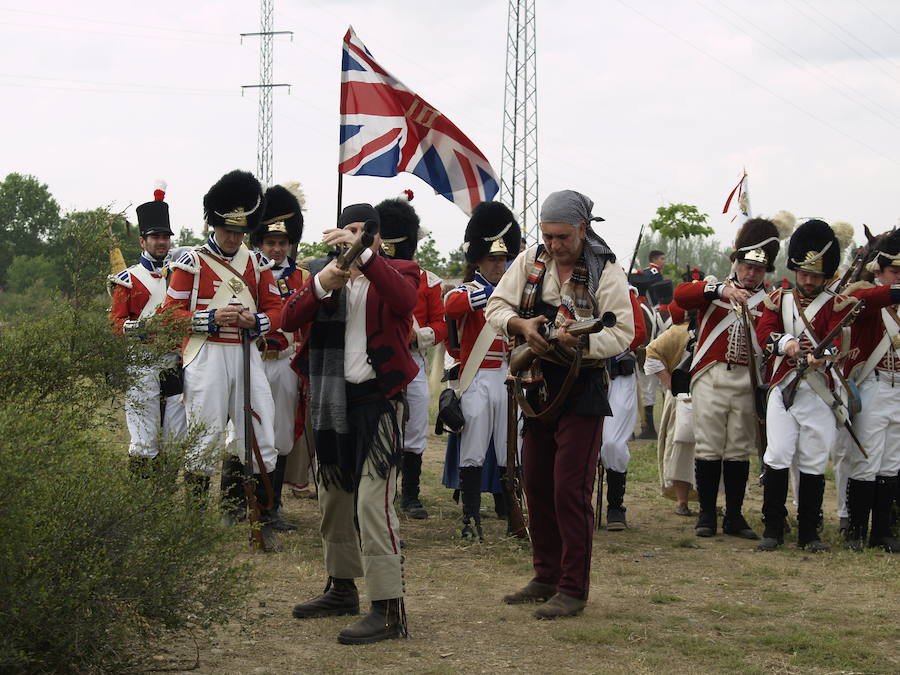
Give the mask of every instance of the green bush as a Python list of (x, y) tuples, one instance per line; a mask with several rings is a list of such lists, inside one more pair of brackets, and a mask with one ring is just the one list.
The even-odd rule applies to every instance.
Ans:
[[(18, 312), (5, 316), (0, 331), (0, 511), (0, 671), (53, 672), (117, 670), (137, 666), (169, 631), (204, 629), (230, 620), (248, 592), (249, 568), (235, 562), (233, 540), (240, 535), (221, 528), (216, 511), (189, 498), (177, 481), (190, 440), (168, 450), (149, 479), (137, 479), (127, 470), (126, 443), (119, 412), (128, 382), (128, 367), (158, 359), (163, 346), (144, 346), (110, 333), (101, 278), (79, 278), (75, 269), (71, 295), (57, 294), (37, 315)], [(96, 237), (87, 227), (78, 234), (82, 254), (99, 259), (106, 253), (102, 236)], [(167, 344), (162, 335), (153, 344)]]

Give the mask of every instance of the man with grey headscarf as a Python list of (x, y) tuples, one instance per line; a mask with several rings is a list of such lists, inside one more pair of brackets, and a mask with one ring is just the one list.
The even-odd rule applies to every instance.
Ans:
[[(611, 415), (606, 395), (605, 360), (628, 350), (635, 331), (626, 277), (614, 254), (592, 228), (591, 222), (604, 220), (592, 215), (593, 201), (572, 189), (552, 193), (541, 206), (540, 225), (543, 242), (527, 249), (513, 262), (487, 303), (486, 318), (502, 334), (528, 344), (539, 357), (526, 380), (526, 416), (523, 451), (524, 489), (528, 504), (535, 576), (525, 587), (503, 598), (507, 604), (541, 602), (534, 615), (542, 620), (576, 615), (582, 613), (588, 597), (594, 521), (591, 499), (602, 436), (603, 417)], [(601, 317), (606, 311), (616, 314), (616, 324), (584, 339), (569, 334), (565, 328), (574, 321)], [(542, 324), (555, 324), (559, 347), (582, 352), (581, 368), (576, 372), (546, 341)]]

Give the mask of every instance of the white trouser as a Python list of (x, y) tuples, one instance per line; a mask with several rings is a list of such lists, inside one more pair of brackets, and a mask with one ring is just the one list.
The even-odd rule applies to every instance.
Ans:
[(641, 368), (637, 368), (638, 385), (640, 392), (642, 405), (646, 407), (655, 405), (657, 392), (659, 381), (657, 377), (646, 375)]
[(425, 451), (427, 436), (430, 400), (426, 370), (423, 358), (417, 350), (412, 350), (413, 359), (419, 367), (419, 371), (413, 380), (406, 386), (406, 398), (408, 410), (408, 419), (404, 432), (404, 451), (420, 455)]
[(636, 375), (619, 376), (609, 382), (608, 399), (613, 415), (604, 419), (602, 442), (600, 452), (600, 460), (605, 469), (621, 473), (627, 472), (630, 459), (630, 454), (627, 442), (633, 433), (637, 419), (637, 384)]
[(850, 438), (847, 443), (854, 446), (846, 448), (847, 462), (849, 466), (849, 477), (859, 481), (874, 481), (877, 476), (896, 476), (900, 470), (900, 375), (892, 384), (890, 373), (882, 373), (877, 380), (873, 372), (860, 385), (861, 411), (856, 415), (853, 426), (862, 446), (870, 457), (866, 460)]
[(757, 453), (757, 434), (754, 402), (749, 369), (745, 366), (732, 365), (730, 369), (726, 363), (716, 362), (691, 379), (691, 392), (695, 427), (695, 458), (701, 460), (748, 461), (751, 456)]
[(495, 369), (479, 369), (469, 387), (462, 396), (461, 405), (465, 422), (460, 441), (460, 468), (482, 466), (492, 437), (498, 466), (506, 467), (507, 419), (507, 409), (506, 368)]
[[(234, 425), (234, 446), (243, 458), (244, 436), (243, 381), (242, 348), (240, 344), (227, 344), (207, 342), (184, 371), (184, 398), (187, 417), (190, 426), (203, 425), (196, 448), (189, 458), (189, 466), (194, 471), (213, 475), (219, 459), (219, 453), (225, 446), (225, 427), (229, 419)], [(277, 458), (274, 442), (274, 403), (259, 353), (255, 348), (250, 350), (251, 390), (251, 407), (260, 419), (253, 419), (254, 431), (267, 473), (274, 470)], [(253, 457), (253, 473), (260, 473), (255, 457)]]
[[(282, 352), (280, 358), (273, 360), (262, 360), (265, 374), (270, 386), (271, 393), (274, 400), (274, 443), (278, 456), (285, 456), (290, 453), (294, 443), (294, 431), (299, 395), (299, 378), (290, 365), (291, 357)], [(290, 353), (292, 350), (284, 350)]]
[[(768, 446), (764, 458), (766, 465), (777, 470), (790, 468), (796, 456), (798, 470), (802, 473), (818, 475), (824, 474), (830, 456), (837, 439), (837, 430), (834, 416), (829, 407), (804, 380), (799, 386), (792, 407), (786, 411), (782, 397), (782, 384), (773, 387), (768, 398), (766, 423), (767, 427)], [(821, 376), (811, 372), (810, 377)]]
[(144, 367), (131, 371), (135, 378), (134, 382), (126, 393), (125, 404), (126, 423), (130, 433), (129, 456), (156, 458), (160, 448), (160, 444), (180, 439), (186, 432), (186, 418), (181, 394), (167, 397), (164, 418), (161, 424), (159, 367)]

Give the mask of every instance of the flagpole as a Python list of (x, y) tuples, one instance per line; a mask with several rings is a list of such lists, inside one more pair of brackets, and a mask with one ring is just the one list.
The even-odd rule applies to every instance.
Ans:
[(336, 223), (339, 221), (342, 208), (342, 183), (343, 173), (339, 171), (338, 174), (337, 199), (337, 208)]

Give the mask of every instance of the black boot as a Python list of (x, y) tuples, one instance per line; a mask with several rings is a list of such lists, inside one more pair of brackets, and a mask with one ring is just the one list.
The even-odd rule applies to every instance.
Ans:
[(695, 464), (695, 479), (699, 505), (699, 514), (697, 523), (695, 527), (695, 535), (701, 537), (711, 537), (716, 534), (717, 526), (717, 515), (716, 504), (719, 485), (722, 469), (722, 460), (704, 460), (696, 459)]
[(849, 514), (849, 523), (844, 535), (847, 547), (858, 552), (865, 548), (870, 516), (875, 502), (876, 481), (862, 481), (850, 478), (847, 487), (847, 507)]
[(627, 473), (623, 472), (622, 473), (606, 469), (607, 493), (607, 531), (621, 531), (627, 528), (626, 515), (626, 509), (623, 504), (626, 484), (626, 479)]
[(654, 407), (653, 405), (644, 406), (645, 414), (645, 421), (642, 427), (641, 433), (636, 437), (642, 440), (657, 439), (657, 432), (655, 428), (653, 415)]
[(764, 525), (763, 538), (757, 546), (757, 551), (771, 551), (783, 544), (784, 536), (785, 520), (787, 516), (786, 502), (789, 482), (789, 469), (774, 469), (770, 467), (766, 469), (764, 485), (763, 505), (762, 509)]
[(359, 595), (353, 579), (342, 579), (329, 577), (328, 582), (322, 594), (312, 600), (296, 605), (293, 610), (293, 616), (299, 619), (346, 615), (359, 615)]
[(722, 523), (722, 529), (725, 534), (751, 540), (759, 539), (757, 533), (751, 528), (742, 514), (742, 507), (749, 475), (750, 461), (723, 461), (723, 471), (726, 507)]
[(405, 617), (402, 598), (393, 598), (393, 599), (373, 601), (369, 613), (350, 626), (343, 629), (338, 633), (338, 643), (351, 645), (368, 644), (390, 639), (395, 639), (406, 636)]
[(463, 512), (463, 526), (461, 532), (463, 539), (473, 540), (477, 537), (479, 541), (484, 541), (480, 517), (481, 495), (482, 467), (460, 467), (459, 472), (459, 478)]
[(495, 509), (498, 519), (509, 521), (510, 505), (506, 490), (506, 483), (507, 467), (498, 467), (500, 478), (501, 493), (493, 493)]
[(814, 553), (831, 550), (821, 540), (818, 533), (820, 522), (825, 483), (824, 475), (808, 474), (801, 472), (800, 477), (798, 495), (798, 546), (810, 552)]
[(196, 503), (205, 507), (208, 500), (210, 481), (209, 476), (193, 472), (185, 471), (184, 476), (185, 487), (188, 498)]
[(243, 483), (243, 464), (237, 456), (227, 455), (223, 460), (220, 487), (221, 508), (223, 512), (223, 526), (232, 526), (245, 519), (247, 507)]
[(283, 490), (284, 477), (287, 460), (287, 456), (278, 456), (275, 469), (272, 473), (272, 485), (274, 497), (274, 506), (272, 512), (272, 516), (271, 525), (275, 530), (284, 532), (296, 530), (297, 526), (283, 519), (282, 488)]
[(404, 452), (402, 459), (401, 510), (413, 519), (428, 519), (428, 513), (421, 503), (419, 498), (422, 455), (410, 452)]
[(876, 476), (874, 502), (872, 513), (872, 524), (869, 547), (880, 547), (889, 553), (900, 553), (900, 541), (892, 535), (890, 526), (892, 503), (898, 480), (897, 476)]

